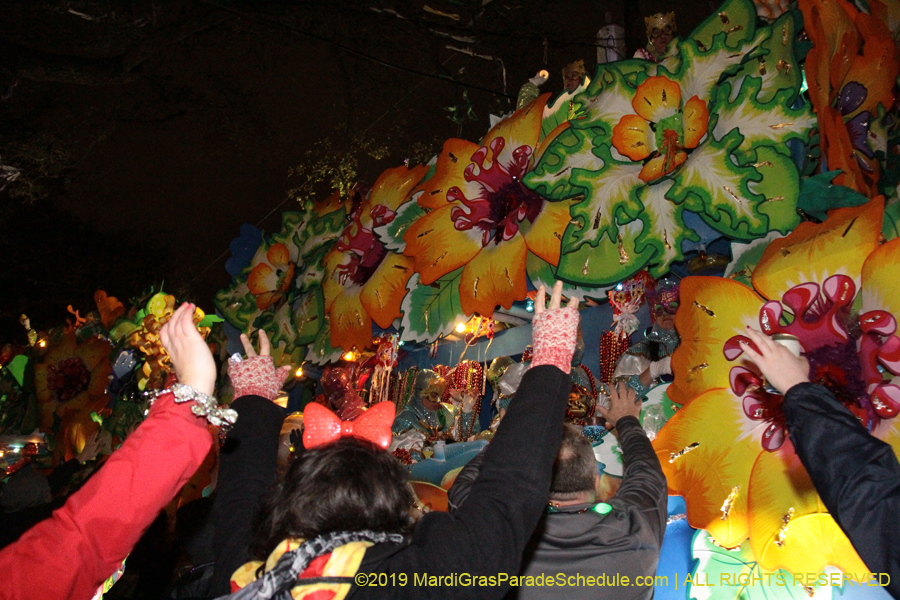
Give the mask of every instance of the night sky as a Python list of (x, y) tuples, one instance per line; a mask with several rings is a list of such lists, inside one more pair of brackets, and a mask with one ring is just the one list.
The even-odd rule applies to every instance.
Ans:
[[(424, 2), (397, 0), (299, 2), (148, 0), (42, 2), (38, 0), (3, 0), (0, 13), (0, 162), (20, 169), (21, 176), (0, 193), (0, 343), (26, 341), (17, 317), (25, 312), (39, 330), (64, 323), (69, 303), (83, 313), (94, 308), (93, 292), (101, 288), (125, 301), (165, 281), (165, 290), (211, 311), (213, 294), (231, 282), (224, 268), (229, 243), (244, 222), (277, 231), (281, 212), (297, 206), (287, 193), (305, 181), (289, 175), (291, 168), (323, 158), (353, 157), (358, 180), (371, 183), (384, 169), (436, 153), (444, 139), (458, 137), (476, 141), (489, 130), (488, 117), (512, 109), (519, 87), (542, 67), (552, 74), (543, 91), (561, 91), (561, 67), (582, 58), (590, 75), (596, 65), (595, 37), (607, 14), (626, 26), (629, 53), (645, 42), (641, 16), (675, 8), (672, 3), (645, 1), (635, 3), (564, 0), (440, 0)], [(705, 0), (677, 4), (679, 30), (687, 32), (715, 8)], [(319, 199), (328, 195), (327, 183), (305, 187)], [(451, 47), (489, 57), (470, 56)]]

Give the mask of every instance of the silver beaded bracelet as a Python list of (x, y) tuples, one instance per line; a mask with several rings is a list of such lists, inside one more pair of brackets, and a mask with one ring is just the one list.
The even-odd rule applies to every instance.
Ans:
[(226, 429), (236, 422), (238, 415), (236, 411), (219, 407), (215, 397), (197, 391), (189, 385), (176, 383), (169, 388), (153, 393), (153, 399), (170, 392), (174, 395), (176, 404), (191, 401), (195, 402), (190, 410), (197, 416), (205, 417), (212, 425)]

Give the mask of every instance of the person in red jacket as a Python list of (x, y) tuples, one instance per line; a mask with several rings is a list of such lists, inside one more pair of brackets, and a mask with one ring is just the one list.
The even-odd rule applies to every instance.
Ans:
[[(34, 526), (15, 543), (0, 551), (0, 600), (89, 600), (108, 577), (118, 570), (134, 545), (164, 507), (197, 470), (211, 448), (213, 441), (207, 429), (207, 420), (192, 413), (193, 402), (176, 403), (175, 394), (170, 392), (159, 396), (151, 407), (147, 418), (108, 460), (101, 470), (48, 519)], [(214, 389), (216, 369), (211, 353), (192, 321), (194, 305), (182, 304), (161, 331), (161, 339), (170, 356), (180, 383), (210, 397)]]

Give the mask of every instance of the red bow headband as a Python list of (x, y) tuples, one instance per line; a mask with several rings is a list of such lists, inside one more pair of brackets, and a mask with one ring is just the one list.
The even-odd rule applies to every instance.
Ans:
[(386, 450), (390, 444), (392, 437), (391, 427), (395, 416), (395, 406), (392, 402), (386, 401), (375, 404), (354, 420), (350, 421), (343, 421), (329, 409), (316, 403), (311, 403), (306, 406), (304, 413), (304, 426), (303, 441), (304, 447), (308, 449), (334, 442), (343, 437), (354, 437), (372, 442)]

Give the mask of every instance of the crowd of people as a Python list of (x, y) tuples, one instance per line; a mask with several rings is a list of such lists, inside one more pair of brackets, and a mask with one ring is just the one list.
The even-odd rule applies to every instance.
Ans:
[[(344, 420), (326, 406), (311, 404), (304, 413), (302, 439), (293, 435), (290, 465), (279, 467), (278, 452), (285, 414), (273, 401), (284, 380), (284, 370), (275, 368), (264, 334), (258, 353), (244, 336), (245, 358), (232, 360), (230, 374), (237, 398), (228, 410), (217, 406), (212, 396), (216, 379), (215, 361), (192, 321), (193, 305), (181, 305), (160, 333), (179, 381), (157, 396), (145, 421), (61, 507), (50, 504), (54, 485), (27, 468), (14, 476), (0, 495), (4, 512), (17, 512), (11, 498), (41, 497), (42, 518), (0, 551), (0, 598), (91, 598), (103, 592), (105, 581), (120, 571), (141, 538), (205, 459), (214, 443), (206, 424), (234, 422), (221, 448), (215, 497), (194, 504), (186, 524), (199, 523), (186, 537), (201, 539), (191, 551), (205, 557), (181, 584), (162, 588), (169, 598), (523, 598), (652, 598), (656, 571), (666, 525), (667, 480), (640, 421), (642, 376), (649, 366), (611, 386), (608, 406), (598, 406), (607, 428), (615, 430), (624, 457), (623, 483), (613, 497), (604, 497), (591, 444), (578, 427), (564, 421), (572, 381), (569, 374), (578, 336), (577, 299), (563, 307), (558, 283), (546, 308), (543, 288), (536, 297), (532, 359), (490, 443), (460, 472), (449, 492), (450, 511), (418, 512), (405, 467), (387, 449), (404, 418), (389, 401), (364, 408), (351, 402)], [(870, 435), (825, 388), (809, 383), (806, 362), (760, 332), (748, 330), (745, 352), (771, 386), (785, 393), (785, 413), (792, 440), (824, 502), (871, 570), (892, 575), (888, 590), (898, 598), (900, 526), (890, 513), (900, 499), (900, 467), (890, 447)], [(678, 297), (657, 294), (657, 324), (665, 331)], [(411, 409), (430, 410), (424, 402)]]

